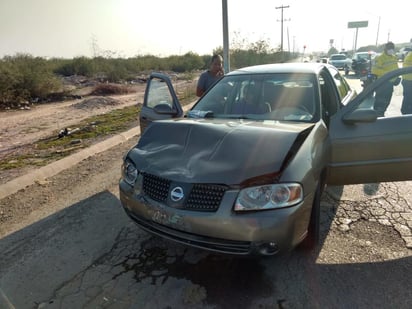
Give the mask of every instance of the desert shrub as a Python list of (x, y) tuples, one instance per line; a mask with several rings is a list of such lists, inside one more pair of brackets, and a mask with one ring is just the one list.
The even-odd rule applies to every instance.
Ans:
[(19, 103), (22, 102), (27, 101), (30, 95), (28, 90), (22, 89), (15, 86), (19, 84), (19, 77), (17, 73), (13, 71), (11, 67), (3, 63), (0, 66), (0, 108), (2, 109), (15, 106), (19, 106)]
[(182, 56), (170, 56), (165, 60), (169, 67), (166, 69), (176, 72), (180, 73), (185, 72), (189, 72), (198, 69), (202, 68), (203, 64), (203, 61), (201, 57), (195, 53), (189, 52)]
[(59, 66), (55, 69), (55, 73), (65, 76), (80, 75), (90, 77), (94, 75), (96, 71), (95, 61), (89, 58), (82, 56), (83, 57), (78, 57), (74, 58), (70, 61), (65, 61)]
[(113, 61), (109, 63), (106, 73), (107, 80), (110, 82), (119, 82), (127, 80), (129, 76), (129, 72), (128, 72), (125, 64), (119, 59), (118, 61)]
[(54, 75), (51, 67), (45, 59), (24, 54), (17, 54), (16, 56), (10, 57), (4, 57), (0, 62), (0, 108), (5, 108), (11, 106), (17, 106), (24, 102), (29, 102), (45, 99), (49, 93), (61, 89), (61, 81)]

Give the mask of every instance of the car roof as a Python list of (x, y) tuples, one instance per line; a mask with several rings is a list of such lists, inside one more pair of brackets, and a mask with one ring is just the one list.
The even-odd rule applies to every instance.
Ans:
[(331, 66), (324, 63), (306, 62), (308, 63), (296, 62), (291, 63), (285, 63), (265, 64), (246, 67), (238, 69), (228, 73), (227, 75), (252, 74), (278, 73), (297, 73), (318, 74), (323, 68)]

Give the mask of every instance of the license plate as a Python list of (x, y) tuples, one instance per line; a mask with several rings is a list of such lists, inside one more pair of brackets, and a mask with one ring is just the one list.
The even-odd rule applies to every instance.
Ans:
[(168, 226), (182, 230), (187, 230), (185, 226), (184, 217), (175, 213), (170, 213), (163, 209), (157, 209), (152, 213), (151, 220), (159, 224)]

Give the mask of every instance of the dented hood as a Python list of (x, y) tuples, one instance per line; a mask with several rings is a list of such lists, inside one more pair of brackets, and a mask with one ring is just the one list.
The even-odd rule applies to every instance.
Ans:
[(254, 177), (279, 171), (289, 151), (300, 133), (314, 124), (297, 123), (295, 124), (270, 121), (265, 122), (198, 119), (194, 120), (181, 119), (154, 122), (146, 129), (135, 148), (130, 151), (129, 156), (135, 163), (140, 171), (177, 181), (192, 183), (212, 183), (234, 185)]

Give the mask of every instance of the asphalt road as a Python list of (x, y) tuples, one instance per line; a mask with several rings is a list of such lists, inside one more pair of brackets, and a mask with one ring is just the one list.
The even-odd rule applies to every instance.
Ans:
[[(275, 257), (262, 259), (234, 258), (212, 254), (169, 243), (142, 232), (128, 219), (122, 210), (117, 196), (109, 191), (103, 191), (68, 207), (57, 213), (2, 239), (0, 243), (1, 256), (0, 265), (0, 308), (275, 308), (411, 308), (412, 304), (410, 270), (412, 266), (412, 257), (392, 228), (372, 220), (384, 217), (383, 212), (371, 207), (360, 210), (368, 200), (372, 206), (376, 199), (356, 191), (360, 187), (353, 187), (345, 193), (336, 187), (330, 192), (339, 196), (344, 202), (338, 206), (331, 193), (324, 198), (322, 217), (322, 243), (318, 250), (308, 254), (299, 250)], [(399, 195), (402, 186), (386, 186), (385, 190), (397, 190)], [(392, 196), (393, 192), (382, 198), (377, 198), (380, 202)], [(367, 220), (367, 209), (372, 212)]]
[[(236, 258), (213, 254), (170, 243), (149, 235), (139, 229), (130, 221), (121, 208), (116, 188), (118, 169), (108, 170), (94, 178), (113, 179), (100, 189), (52, 214), (0, 239), (0, 308), (232, 308), (412, 308), (412, 278), (409, 274), (412, 266), (412, 196), (410, 182), (373, 184), (328, 188), (322, 198), (321, 245), (311, 253), (296, 250), (275, 257), (260, 259)], [(74, 186), (70, 196), (81, 196)]]

